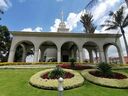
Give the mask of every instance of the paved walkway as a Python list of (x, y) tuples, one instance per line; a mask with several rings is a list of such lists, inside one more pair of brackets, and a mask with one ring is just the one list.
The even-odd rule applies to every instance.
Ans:
[[(52, 64), (48, 64), (44, 65), (40, 64), (41, 65), (37, 64), (39, 65), (10, 65), (0, 66), (0, 69), (4, 69), (15, 68), (52, 68), (56, 66), (57, 65)], [(113, 69), (128, 69), (128, 66), (115, 66), (117, 67), (113, 67)], [(93, 65), (92, 65), (93, 67), (95, 66)]]
[(56, 66), (57, 65), (50, 65), (52, 64), (48, 65), (49, 64), (45, 65), (12, 65), (0, 66), (0, 69), (13, 68), (52, 68)]

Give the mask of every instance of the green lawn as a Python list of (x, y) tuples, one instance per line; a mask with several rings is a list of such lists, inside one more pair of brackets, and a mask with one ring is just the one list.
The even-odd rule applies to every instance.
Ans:
[[(42, 69), (0, 69), (0, 96), (57, 96), (57, 91), (45, 90), (36, 88), (31, 86), (28, 82), (30, 77), (35, 73), (41, 70)], [(81, 87), (70, 90), (68, 90), (64, 91), (64, 96), (128, 96), (128, 89), (118, 89), (103, 87), (90, 83), (86, 81), (85, 80), (85, 84)], [(127, 69), (125, 72), (127, 72), (128, 73)]]

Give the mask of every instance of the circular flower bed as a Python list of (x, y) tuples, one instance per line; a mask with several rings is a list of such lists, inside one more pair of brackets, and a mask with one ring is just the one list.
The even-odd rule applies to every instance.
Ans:
[(87, 80), (99, 85), (111, 87), (120, 88), (128, 88), (128, 74), (122, 72), (118, 72), (114, 71), (113, 73), (117, 75), (116, 77), (111, 78), (109, 77), (95, 76), (97, 74), (94, 72), (99, 72), (94, 69), (87, 69), (89, 70), (85, 70), (81, 72), (82, 74)]
[[(56, 79), (46, 79), (41, 77), (45, 75), (43, 74), (45, 74), (52, 71), (54, 69), (47, 69), (42, 71), (41, 71), (35, 74), (30, 78), (29, 83), (34, 86), (40, 88), (47, 89), (56, 90), (58, 87), (58, 80)], [(81, 86), (84, 82), (84, 78), (77, 72), (72, 70), (66, 69), (62, 69), (65, 71), (70, 73), (74, 75), (73, 77), (64, 79), (63, 85), (64, 89), (70, 89), (75, 88)]]
[[(74, 69), (77, 70), (92, 69), (93, 67), (87, 65), (77, 64), (76, 64)], [(71, 64), (60, 64), (59, 66), (62, 68), (71, 69), (72, 69)]]

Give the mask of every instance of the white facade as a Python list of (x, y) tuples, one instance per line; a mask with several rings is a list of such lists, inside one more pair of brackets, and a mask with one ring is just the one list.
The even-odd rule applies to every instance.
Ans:
[[(82, 51), (83, 53), (83, 48), (85, 48), (88, 50), (90, 59), (90, 62), (93, 62), (92, 57), (92, 51), (93, 51), (99, 54), (99, 58), (98, 56), (100, 62), (108, 62), (108, 60), (106, 52), (109, 45), (113, 45), (117, 48), (120, 60), (120, 63), (124, 63), (122, 52), (121, 44), (119, 39), (121, 35), (113, 34), (94, 34), (76, 33), (66, 33), (61, 32), (57, 33), (53, 32), (12, 32), (13, 38), (9, 55), (8, 62), (14, 62), (16, 49), (18, 45), (22, 44), (24, 45), (29, 44), (33, 46), (34, 50), (34, 61), (32, 62), (39, 62), (43, 57), (44, 59), (44, 54), (46, 49), (49, 50), (46, 48), (54, 48), (51, 50), (57, 51), (52, 53), (56, 56), (57, 62), (66, 62), (69, 57), (76, 57), (78, 62), (83, 62), (83, 58)], [(24, 63), (26, 51), (24, 47), (23, 46), (23, 51), (22, 60)], [(115, 43), (115, 38), (117, 38), (117, 40)], [(49, 54), (48, 52), (47, 54)]]

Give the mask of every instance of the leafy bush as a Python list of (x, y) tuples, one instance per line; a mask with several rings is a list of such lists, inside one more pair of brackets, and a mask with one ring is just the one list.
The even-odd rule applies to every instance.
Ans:
[(97, 68), (101, 73), (101, 74), (105, 76), (112, 75), (112, 73), (111, 66), (107, 63), (101, 62), (103, 63), (99, 63), (99, 66), (98, 64)]
[(71, 68), (74, 69), (75, 67), (75, 60), (76, 62), (75, 58), (71, 58), (69, 59), (71, 66)]
[(48, 76), (50, 78), (57, 78), (62, 77), (63, 78), (65, 74), (65, 73), (64, 69), (63, 71), (61, 67), (57, 66), (56, 67), (56, 68), (49, 73)]

